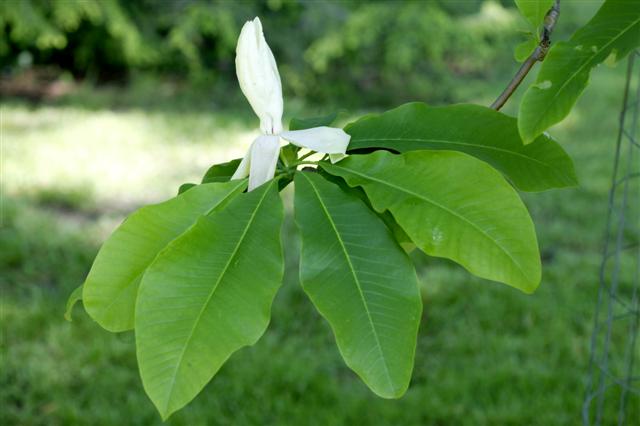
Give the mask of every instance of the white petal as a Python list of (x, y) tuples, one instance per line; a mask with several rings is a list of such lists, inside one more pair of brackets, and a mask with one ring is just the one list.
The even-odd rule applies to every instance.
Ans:
[(279, 134), (282, 129), (282, 121), (283, 103), (281, 81), (274, 57), (264, 37), (260, 20), (256, 17), (253, 21), (249, 21), (244, 24), (239, 37), (236, 52), (236, 71), (242, 92), (248, 100), (256, 114), (260, 119), (260, 126), (263, 133), (268, 134)]
[(250, 168), (251, 146), (241, 161), (238, 167), (232, 176), (230, 180), (237, 180), (246, 178), (249, 174)]
[(317, 152), (332, 154), (345, 154), (348, 145), (351, 137), (341, 129), (323, 126), (309, 129), (282, 132), (280, 136), (290, 142), (297, 146), (310, 149)]
[(248, 191), (251, 191), (274, 177), (278, 159), (280, 146), (278, 136), (266, 135), (260, 135), (253, 143), (250, 150), (250, 171), (249, 176)]

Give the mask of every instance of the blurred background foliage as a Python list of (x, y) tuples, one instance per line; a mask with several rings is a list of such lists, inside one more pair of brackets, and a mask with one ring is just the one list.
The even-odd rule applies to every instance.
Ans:
[[(342, 105), (387, 105), (413, 99), (440, 102), (455, 101), (461, 77), (469, 85), (501, 77), (513, 67), (512, 49), (522, 38), (527, 27), (510, 0), (339, 1), (261, 0), (226, 1), (188, 0), (165, 1), (141, 0), (86, 0), (80, 1), (8, 0), (0, 3), (0, 62), (5, 75), (15, 74), (31, 66), (49, 66), (56, 72), (92, 83), (129, 83), (137, 79), (154, 77), (185, 84), (188, 89), (220, 99), (238, 99), (226, 97), (228, 87), (236, 88), (234, 62), (236, 39), (242, 24), (253, 16), (261, 16), (270, 45), (277, 57), (286, 94), (317, 103), (336, 103)], [(569, 34), (592, 13), (596, 2), (570, 2), (563, 6), (563, 32)]]

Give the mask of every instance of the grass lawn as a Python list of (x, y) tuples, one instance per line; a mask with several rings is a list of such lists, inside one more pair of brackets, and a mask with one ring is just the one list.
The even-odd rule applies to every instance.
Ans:
[[(544, 264), (542, 285), (531, 297), (506, 286), (474, 278), (453, 263), (414, 253), (425, 302), (412, 383), (406, 395), (398, 400), (383, 400), (373, 395), (341, 361), (330, 330), (305, 297), (297, 281), (297, 235), (289, 214), (284, 233), (288, 257), (285, 283), (275, 302), (270, 329), (256, 345), (236, 353), (194, 402), (167, 421), (173, 425), (562, 425), (579, 423), (587, 368), (609, 185), (625, 69), (623, 63), (614, 69), (602, 67), (595, 71), (591, 85), (570, 117), (551, 131), (574, 158), (581, 183), (580, 188), (524, 195), (536, 223)], [(159, 201), (175, 193), (180, 183), (197, 179), (210, 164), (241, 156), (255, 135), (248, 105), (246, 115), (215, 113), (209, 109), (117, 108), (88, 107), (78, 104), (28, 106), (23, 103), (2, 101), (2, 226), (0, 230), (1, 341), (0, 380), (0, 425), (161, 425), (160, 417), (144, 393), (137, 371), (133, 333), (114, 335), (102, 330), (78, 307), (72, 324), (62, 318), (66, 296), (82, 281), (101, 242), (128, 212), (145, 203)], [(640, 419), (640, 405), (634, 397), (630, 414)], [(489, 104), (495, 88), (477, 102)], [(289, 213), (291, 192), (285, 191)], [(617, 400), (606, 402), (614, 411)], [(515, 100), (506, 111), (513, 113)]]

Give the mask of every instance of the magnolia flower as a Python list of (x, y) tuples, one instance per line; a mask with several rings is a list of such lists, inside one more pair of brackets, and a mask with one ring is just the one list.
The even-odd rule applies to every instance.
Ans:
[(246, 22), (241, 31), (236, 50), (236, 71), (241, 89), (260, 121), (260, 129), (262, 134), (255, 139), (231, 179), (241, 179), (249, 176), (248, 190), (251, 191), (274, 177), (280, 149), (280, 137), (297, 146), (330, 155), (333, 163), (344, 157), (350, 136), (341, 129), (324, 126), (294, 131), (283, 131), (282, 126), (283, 102), (281, 81), (274, 57), (264, 37), (260, 20), (256, 17), (253, 21)]

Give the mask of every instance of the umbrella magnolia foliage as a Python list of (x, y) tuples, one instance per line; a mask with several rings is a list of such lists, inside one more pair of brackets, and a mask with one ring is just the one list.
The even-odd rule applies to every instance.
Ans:
[[(109, 332), (135, 330), (138, 364), (144, 388), (164, 419), (193, 399), (235, 351), (256, 342), (268, 327), (271, 305), (283, 279), (284, 262), (281, 231), (284, 215), (279, 191), (293, 182), (295, 221), (301, 234), (300, 280), (305, 293), (331, 327), (343, 360), (377, 396), (397, 399), (407, 390), (411, 376), (422, 307), (416, 272), (406, 251), (416, 248), (429, 255), (453, 260), (474, 275), (532, 293), (541, 281), (541, 263), (534, 225), (517, 191), (540, 191), (577, 185), (573, 163), (561, 146), (543, 131), (566, 116), (587, 83), (590, 69), (613, 54), (618, 60), (638, 45), (640, 38), (640, 0), (607, 0), (593, 19), (568, 40), (552, 47), (533, 85), (527, 89), (517, 119), (479, 105), (432, 106), (412, 102), (383, 113), (365, 116), (341, 129), (330, 127), (336, 116), (292, 120), (288, 132), (282, 129), (283, 100), (278, 70), (257, 18), (244, 26), (238, 44), (236, 65), (240, 86), (259, 119), (261, 132), (244, 158), (211, 166), (199, 184), (184, 184), (175, 198), (134, 211), (102, 246), (83, 286), (71, 295), (69, 309), (81, 298), (89, 315)], [(517, 1), (531, 26), (540, 27), (550, 1)]]

